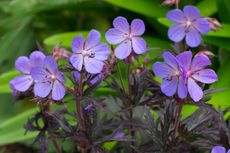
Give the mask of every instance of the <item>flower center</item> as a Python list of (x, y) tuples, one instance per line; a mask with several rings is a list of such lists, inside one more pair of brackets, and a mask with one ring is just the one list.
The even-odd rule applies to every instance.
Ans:
[(90, 51), (84, 50), (83, 49), (82, 54), (84, 57), (87, 56), (91, 58), (94, 58), (95, 57), (95, 53), (94, 53)]
[(133, 35), (134, 34), (129, 33), (127, 36), (127, 39), (132, 39)]
[(188, 71), (186, 74), (186, 77), (190, 77), (194, 74), (193, 73), (192, 71)]
[(51, 79), (54, 80), (56, 80), (56, 76), (55, 75), (51, 75)]
[(186, 25), (188, 27), (190, 27), (192, 23), (190, 20), (187, 20)]

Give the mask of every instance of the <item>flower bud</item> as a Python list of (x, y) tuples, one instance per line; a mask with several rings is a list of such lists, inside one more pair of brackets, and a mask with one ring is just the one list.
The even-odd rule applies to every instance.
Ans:
[(207, 18), (210, 24), (210, 26), (211, 30), (215, 31), (219, 28), (222, 28), (222, 26), (219, 21), (215, 18)]
[(161, 5), (164, 6), (169, 6), (176, 5), (176, 6), (179, 4), (179, 0), (164, 0)]
[(199, 51), (196, 55), (203, 55), (208, 57), (212, 57), (215, 56), (211, 51), (205, 50), (201, 50), (203, 51)]
[(61, 48), (59, 44), (58, 44), (53, 48), (52, 53), (52, 54), (55, 59), (55, 60), (64, 59), (62, 58), (67, 58), (70, 54), (71, 53), (64, 48)]

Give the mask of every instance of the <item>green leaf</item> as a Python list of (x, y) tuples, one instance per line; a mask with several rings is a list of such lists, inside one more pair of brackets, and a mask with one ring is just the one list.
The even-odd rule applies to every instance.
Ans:
[(88, 33), (87, 31), (78, 31), (76, 32), (68, 32), (57, 34), (54, 35), (47, 38), (43, 41), (45, 45), (49, 46), (53, 46), (52, 47), (56, 45), (57, 44), (61, 44), (61, 46), (66, 47), (71, 47), (71, 43), (73, 38), (76, 36), (81, 34), (81, 36), (82, 34), (85, 39)]
[(221, 66), (218, 72), (218, 81), (210, 87), (215, 88), (224, 88), (226, 89), (222, 91), (217, 93), (214, 93), (211, 100), (210, 99), (209, 103), (213, 104), (216, 108), (221, 107), (221, 109), (225, 109), (230, 107), (230, 99), (229, 101), (230, 89), (230, 73), (229, 69), (230, 61), (226, 61), (226, 63)]
[(10, 80), (12, 80), (15, 76), (19, 74), (19, 72), (15, 70), (11, 70), (11, 71), (4, 73), (0, 75), (0, 94), (5, 93), (11, 93), (12, 91), (9, 85)]
[(203, 38), (206, 43), (211, 44), (216, 46), (220, 46), (218, 47), (223, 48), (229, 51), (230, 51), (230, 47), (229, 42), (230, 42), (230, 38), (221, 38), (205, 36)]
[(211, 16), (216, 13), (218, 9), (217, 10), (217, 5), (216, 0), (204, 0), (202, 1), (197, 4), (197, 8), (201, 11), (201, 15), (206, 16)]
[(107, 2), (116, 6), (118, 6), (125, 9), (141, 14), (146, 16), (156, 18), (165, 16), (168, 10), (167, 8), (163, 7), (160, 5), (162, 1), (156, 0), (122, 0), (105, 0), (105, 2)]
[(28, 132), (25, 136), (25, 130), (23, 127), (24, 124), (31, 115), (36, 113), (38, 110), (38, 108), (34, 108), (30, 110), (22, 113), (9, 119), (5, 121), (0, 124), (0, 145), (4, 145), (6, 144), (13, 143), (26, 140), (33, 138), (37, 135), (37, 132)]

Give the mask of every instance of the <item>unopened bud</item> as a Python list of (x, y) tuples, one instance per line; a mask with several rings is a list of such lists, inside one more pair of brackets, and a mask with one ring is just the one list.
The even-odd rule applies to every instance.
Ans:
[(164, 0), (161, 5), (164, 6), (170, 6), (174, 5), (178, 6), (179, 2), (179, 0)]
[(210, 26), (211, 30), (215, 31), (219, 28), (222, 28), (223, 27), (220, 23), (216, 18), (207, 18), (210, 24)]
[(67, 58), (70, 54), (71, 53), (64, 48), (61, 48), (60, 45), (56, 45), (53, 49), (52, 51), (53, 57), (56, 59), (54, 60), (64, 59), (62, 58)]
[(215, 56), (211, 51), (205, 50), (204, 51), (200, 51), (196, 54), (199, 55), (203, 55), (208, 57), (212, 57)]

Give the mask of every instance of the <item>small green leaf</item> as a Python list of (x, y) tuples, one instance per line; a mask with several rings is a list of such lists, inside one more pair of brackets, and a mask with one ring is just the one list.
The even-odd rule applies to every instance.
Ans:
[(55, 46), (56, 44), (60, 44), (64, 47), (71, 47), (71, 43), (73, 38), (76, 36), (81, 34), (81, 36), (82, 34), (85, 39), (88, 33), (87, 31), (78, 31), (76, 32), (68, 32), (57, 34), (54, 35), (49, 37), (44, 40), (44, 44), (48, 46)]
[(168, 10), (167, 8), (163, 7), (160, 5), (162, 1), (156, 0), (106, 0), (104, 1), (109, 3), (120, 7), (137, 13), (150, 17), (157, 18), (165, 16)]
[(197, 8), (201, 11), (201, 15), (206, 16), (210, 16), (216, 13), (218, 9), (217, 8), (216, 0), (204, 0), (202, 1), (197, 4)]
[(229, 42), (230, 42), (230, 38), (221, 38), (205, 36), (203, 38), (206, 43), (211, 44), (216, 46), (220, 46), (218, 47), (223, 48), (229, 51), (230, 51), (230, 47)]
[(210, 99), (209, 103), (213, 104), (216, 108), (221, 107), (222, 111), (223, 110), (230, 107), (230, 103), (229, 99), (230, 91), (230, 73), (229, 69), (230, 61), (226, 61), (226, 63), (221, 66), (218, 72), (218, 81), (210, 87), (215, 88), (224, 88), (226, 89), (222, 91), (217, 93), (214, 93), (211, 100)]

